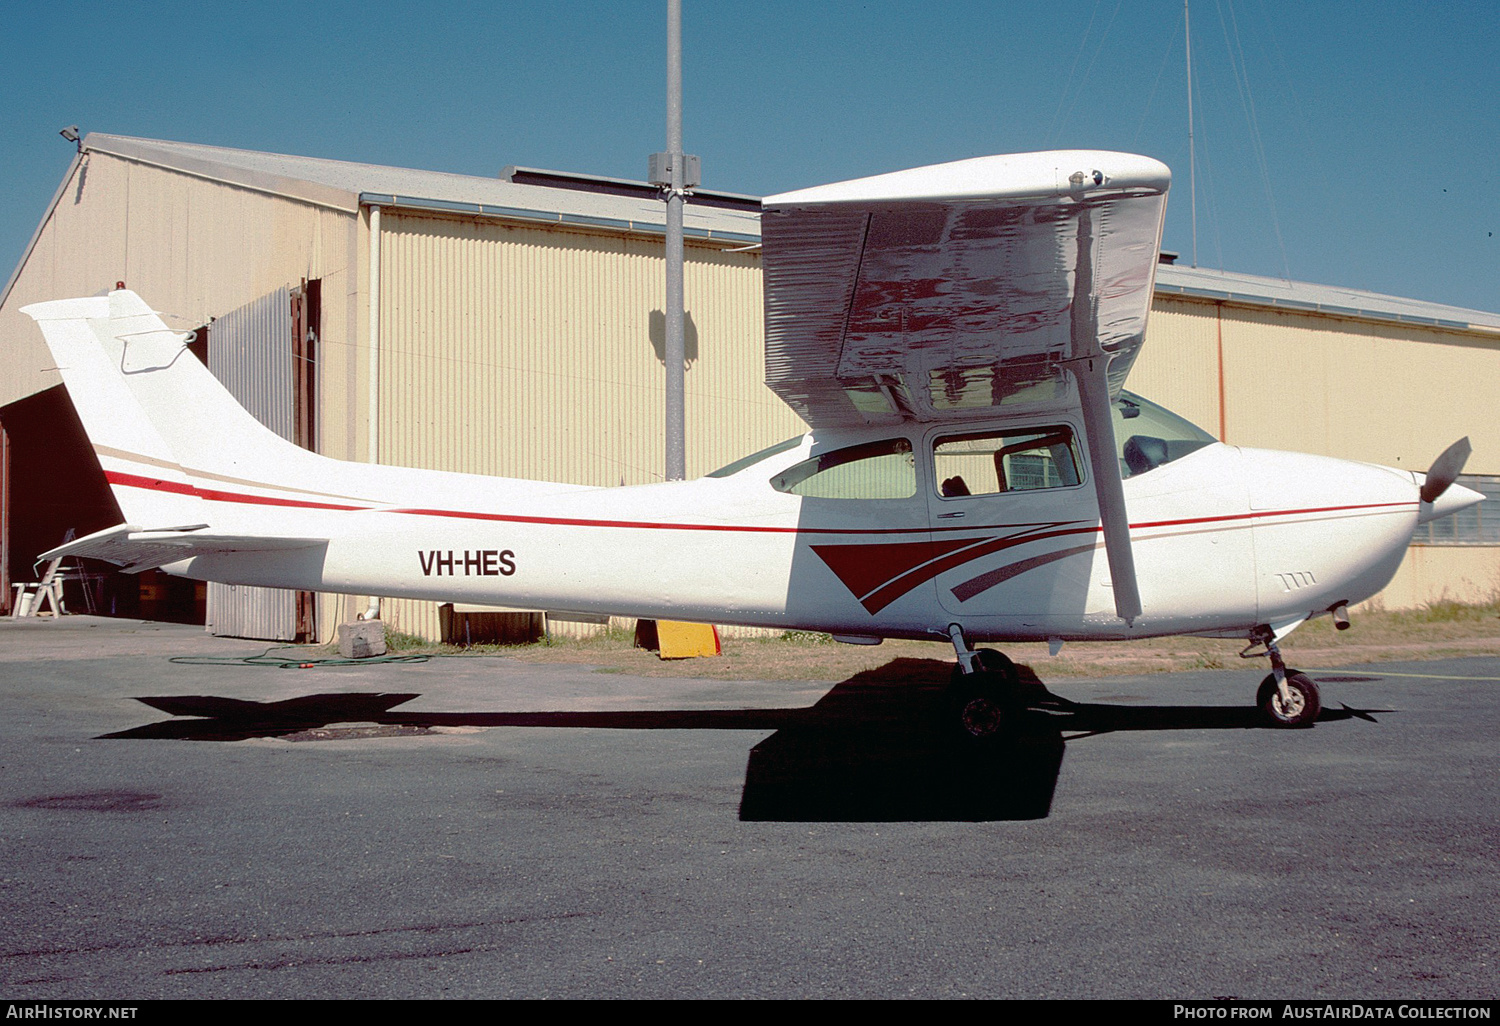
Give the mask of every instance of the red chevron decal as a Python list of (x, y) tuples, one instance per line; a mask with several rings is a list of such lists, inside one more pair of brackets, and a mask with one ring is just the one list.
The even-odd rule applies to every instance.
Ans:
[(1016, 561), (987, 572), (969, 580), (952, 589), (952, 594), (963, 603), (985, 591), (1032, 569), (1078, 554), (1095, 551), (1102, 543), (1095, 543), (1066, 548)]
[(942, 540), (898, 543), (811, 545), (812, 549), (847, 587), (856, 598), (861, 598), (888, 581), (950, 552), (971, 546), (984, 539), (947, 539)]
[(905, 543), (815, 545), (811, 547), (870, 613), (874, 614), (918, 586), (949, 570), (986, 555), (1027, 542), (1068, 535), (1097, 533), (1098, 528), (1092, 526), (1056, 530), (1061, 523), (1027, 525), (1024, 530), (1000, 538), (986, 537)]

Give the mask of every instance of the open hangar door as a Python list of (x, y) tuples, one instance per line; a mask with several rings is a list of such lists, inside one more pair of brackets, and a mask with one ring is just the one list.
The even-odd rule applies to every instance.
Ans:
[[(124, 522), (64, 386), (60, 385), (0, 408), (0, 609), (8, 613), (15, 594), (11, 583), (37, 581), (36, 555), (73, 538)], [(317, 280), (279, 289), (223, 316), (195, 332), (187, 348), (203, 362), (251, 414), (283, 437), (311, 450), (315, 444), (316, 347), (321, 321), (320, 284)], [(168, 575), (156, 569), (128, 575), (109, 564), (91, 560), (64, 561), (64, 603), (68, 611), (205, 625), (215, 634), (271, 640), (308, 641), (315, 636), (316, 596), (307, 592), (210, 584)]]
[[(215, 320), (208, 331), (206, 361), (210, 370), (246, 410), (280, 436), (307, 449), (315, 449), (314, 422), (316, 351), (321, 322), (320, 282), (315, 280), (294, 288), (281, 288)], [(208, 586), (206, 623), (210, 632), (216, 635), (299, 642), (315, 639), (316, 595), (310, 592), (213, 583)]]
[[(0, 446), (4, 469), (0, 471), (0, 578), (5, 612), (9, 613), (15, 594), (12, 584), (35, 582), (41, 569), (34, 566), (37, 555), (66, 541), (124, 521), (64, 386), (58, 385), (0, 408)], [(206, 587), (200, 582), (173, 577), (156, 570), (131, 575), (100, 561), (68, 559), (63, 563), (64, 605), (71, 612), (200, 624), (205, 622)]]

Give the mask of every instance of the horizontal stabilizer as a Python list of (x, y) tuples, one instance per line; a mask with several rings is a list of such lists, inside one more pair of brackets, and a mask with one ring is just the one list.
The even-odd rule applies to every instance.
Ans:
[(232, 535), (214, 532), (204, 525), (148, 530), (126, 524), (109, 528), (70, 542), (41, 554), (37, 562), (68, 556), (98, 559), (118, 565), (127, 572), (136, 573), (202, 555), (303, 549), (325, 544), (326, 538)]

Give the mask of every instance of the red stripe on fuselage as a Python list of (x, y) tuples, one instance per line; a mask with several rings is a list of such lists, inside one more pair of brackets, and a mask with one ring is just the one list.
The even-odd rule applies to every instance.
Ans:
[(371, 507), (316, 502), (255, 495), (202, 488), (197, 486), (154, 478), (147, 478), (114, 471), (105, 471), (105, 478), (109, 483), (149, 490), (190, 495), (213, 501), (253, 504), (288, 507), (348, 511), (364, 510)]
[(947, 538), (939, 540), (836, 544), (813, 544), (811, 548), (857, 598), (882, 587), (894, 579), (960, 549), (983, 543), (983, 539), (961, 538)]
[[(1037, 524), (1006, 524), (984, 528), (972, 526), (865, 529), (679, 523), (536, 516), (415, 508), (386, 508), (283, 498), (203, 488), (195, 485), (105, 470), (106, 480), (112, 484), (195, 496), (212, 501), (324, 510), (385, 512), (408, 515), (547, 525), (636, 529), (792, 534), (880, 535), (970, 531), (1042, 526)], [(1416, 502), (1393, 502), (1268, 511), (1135, 523), (1129, 526), (1134, 530), (1326, 513), (1417, 507)]]

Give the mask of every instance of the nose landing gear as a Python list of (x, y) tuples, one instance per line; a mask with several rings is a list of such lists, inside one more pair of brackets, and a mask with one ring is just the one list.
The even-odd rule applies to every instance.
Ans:
[[(1321, 703), (1319, 691), (1315, 681), (1301, 672), (1293, 670), (1286, 673), (1283, 682), (1278, 683), (1274, 673), (1267, 676), (1258, 689), (1256, 701), (1259, 708), (1275, 725), (1283, 727), (1302, 727), (1311, 726), (1321, 712)], [(1282, 693), (1283, 684), (1287, 694)]]
[[(1313, 679), (1300, 671), (1286, 668), (1273, 631), (1267, 627), (1262, 627), (1250, 645), (1241, 655), (1247, 659), (1262, 654), (1269, 655), (1273, 672), (1265, 678), (1257, 690), (1256, 705), (1274, 726), (1286, 728), (1312, 727), (1322, 710), (1319, 688)], [(1264, 645), (1264, 653), (1251, 651), (1257, 643)]]

